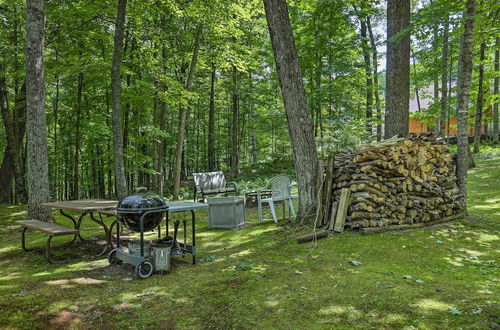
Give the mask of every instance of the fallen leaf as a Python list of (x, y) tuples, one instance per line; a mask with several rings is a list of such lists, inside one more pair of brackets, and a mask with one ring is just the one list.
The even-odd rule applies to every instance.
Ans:
[(456, 315), (460, 315), (463, 313), (460, 310), (454, 307), (448, 307), (448, 312), (451, 314)]

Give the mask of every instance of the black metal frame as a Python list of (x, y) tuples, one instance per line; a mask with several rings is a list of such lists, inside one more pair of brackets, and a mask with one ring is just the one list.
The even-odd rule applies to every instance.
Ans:
[(100, 225), (103, 229), (105, 234), (106, 245), (99, 255), (100, 256), (104, 255), (109, 249), (113, 249), (113, 246), (111, 238), (111, 233), (112, 225), (108, 228), (104, 222), (100, 213), (99, 215), (100, 219), (99, 220), (95, 218), (93, 212), (83, 211), (76, 221), (71, 215), (66, 213), (61, 209), (58, 211), (65, 217), (71, 220), (75, 225), (75, 229), (79, 230), (78, 231), (77, 236), (82, 241), (86, 241), (81, 235), (80, 230), (82, 222), (85, 216), (88, 215), (93, 222)]
[[(180, 249), (178, 252), (184, 253), (185, 252), (192, 254), (192, 265), (196, 264), (196, 238), (195, 231), (196, 233), (195, 220), (195, 210), (188, 210), (191, 212), (192, 232), (192, 245), (187, 244), (186, 220), (183, 220), (183, 233), (184, 237), (183, 243), (179, 243)], [(166, 213), (166, 236), (170, 235), (169, 234), (169, 212)], [(172, 248), (172, 253), (175, 253), (176, 249)], [(174, 212), (177, 213), (179, 212)]]
[[(65, 262), (68, 260), (56, 261), (51, 257), (51, 239), (56, 236), (49, 234), (46, 244), (45, 251), (45, 256), (47, 260), (50, 264), (60, 264)], [(31, 228), (25, 227), (23, 227), (22, 233), (21, 237), (22, 247), (25, 252), (28, 252), (36, 250), (36, 248), (27, 248), (26, 245), (26, 231)], [(78, 235), (78, 233), (74, 233), (71, 241), (66, 243), (62, 244), (62, 246), (70, 245), (70, 244), (74, 243)], [(77, 224), (74, 219), (70, 218), (72, 221), (75, 229), (77, 229)], [(58, 236), (62, 236), (64, 235), (60, 235)], [(34, 230), (36, 229), (31, 229)]]

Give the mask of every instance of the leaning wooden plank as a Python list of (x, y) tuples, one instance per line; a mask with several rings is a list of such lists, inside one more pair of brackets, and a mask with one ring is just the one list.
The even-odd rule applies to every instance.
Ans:
[(336, 219), (334, 227), (334, 231), (337, 232), (343, 232), (344, 230), (344, 226), (347, 214), (351, 192), (349, 188), (343, 188), (341, 192), (341, 195), (337, 212)]
[(437, 224), (443, 223), (458, 219), (463, 218), (465, 215), (464, 211), (460, 213), (457, 213), (457, 214), (442, 218), (437, 220), (426, 222), (425, 221), (424, 226), (431, 226)]
[(325, 177), (324, 189), (326, 189), (326, 193), (324, 193), (324, 212), (321, 216), (321, 223), (328, 226), (330, 221), (331, 200), (333, 181), (334, 159), (333, 155), (328, 159), (327, 167)]
[(327, 237), (330, 232), (330, 231), (325, 230), (321, 230), (319, 231), (318, 231), (310, 233), (297, 237), (297, 241), (298, 243), (302, 243), (314, 240), (315, 239), (321, 239), (319, 238)]
[(360, 227), (359, 232), (366, 235), (371, 234), (384, 232), (388, 231), (392, 231), (410, 229), (424, 227), (424, 223), (415, 223), (417, 224), (412, 224), (392, 225), (380, 227), (373, 227), (361, 228)]
[(332, 231), (334, 228), (335, 220), (335, 216), (336, 218), (339, 203), (340, 202), (336, 201), (332, 203), (332, 206), (330, 214), (330, 219), (329, 223), (328, 228), (324, 228)]

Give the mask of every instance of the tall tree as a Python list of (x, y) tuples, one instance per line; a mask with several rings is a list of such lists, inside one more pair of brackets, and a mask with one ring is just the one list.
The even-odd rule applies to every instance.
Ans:
[(475, 19), (475, 0), (467, 0), (464, 15), (465, 22), (464, 25), (464, 31), (461, 40), (459, 63), (457, 99), (457, 117), (458, 125), (457, 148), (457, 183), (463, 198), (462, 202), (465, 209), (467, 208), (467, 173), (469, 162), (468, 123), (468, 112), (472, 71), (472, 58), (473, 42)]
[(232, 112), (231, 135), (231, 152), (230, 163), (231, 173), (233, 177), (237, 177), (239, 170), (239, 138), (240, 106), (239, 83), (239, 74), (236, 67), (233, 65), (232, 82)]
[(210, 100), (209, 107), (208, 130), (208, 147), (207, 149), (208, 169), (210, 172), (215, 170), (216, 165), (215, 158), (215, 88), (216, 70), (214, 64), (211, 71), (210, 82)]
[(378, 53), (376, 45), (376, 41), (372, 29), (370, 16), (368, 15), (366, 18), (366, 23), (369, 35), (371, 48), (372, 48), (373, 70), (373, 86), (375, 98), (375, 103), (377, 122), (377, 140), (380, 141), (382, 134), (382, 123), (381, 125), (382, 116), (381, 109), (379, 92), (378, 71)]
[(4, 71), (2, 64), (0, 62), (0, 107), (6, 133), (7, 142), (7, 146), (5, 150), (4, 157), (0, 170), (2, 174), (0, 181), (0, 186), (5, 187), (0, 193), (0, 202), (7, 203), (11, 201), (10, 195), (11, 191), (10, 187), (13, 177), (15, 182), (15, 193), (18, 201), (22, 202), (26, 202), (27, 198), (27, 194), (24, 183), (23, 169), (21, 157), (22, 142), (24, 134), (24, 121), (23, 119), (22, 136), (19, 136), (20, 130), (17, 124), (19, 121), (14, 119), (18, 116), (25, 117), (26, 115), (24, 106), (20, 109), (16, 109), (19, 105), (16, 99), (14, 112), (12, 116), (9, 106), (6, 82)]
[(478, 90), (476, 108), (475, 122), (474, 129), (474, 144), (473, 151), (477, 154), (480, 150), (480, 140), (482, 128), (483, 101), (483, 97), (484, 91), (483, 92), (484, 70), (484, 63), (485, 57), (486, 43), (484, 39), (480, 46), (480, 58), (479, 69), (478, 86)]
[[(500, 59), (499, 61), (500, 53), (500, 39), (497, 35), (495, 45), (495, 55), (494, 59), (495, 63), (494, 66), (495, 70), (494, 87), (494, 94), (498, 96), (499, 90), (499, 81)], [(494, 105), (493, 122), (493, 141), (496, 145), (499, 141), (499, 124), (498, 98)]]
[[(181, 174), (183, 153), (184, 139), (186, 127), (186, 120), (188, 107), (186, 103), (179, 107), (178, 130), (177, 142), (174, 169), (174, 185), (172, 194), (174, 200), (177, 200), (179, 197)], [(184, 87), (187, 92), (191, 92), (194, 75), (196, 68), (201, 39), (202, 27), (197, 27), (191, 60), (187, 76), (185, 80)]]
[(27, 9), (26, 20), (27, 25), (26, 48), (26, 89), (27, 111), (27, 150), (28, 172), (28, 218), (48, 221), (53, 218), (50, 209), (39, 206), (44, 202), (49, 202), (51, 198), (50, 193), (48, 163), (47, 134), (45, 109), (44, 105), (45, 101), (44, 68), (44, 31), (45, 25), (44, 0), (26, 0)]
[(440, 136), (446, 136), (446, 121), (448, 116), (447, 113), (447, 99), (448, 67), (448, 35), (449, 21), (449, 17), (446, 17), (443, 33), (442, 58), (441, 83), (441, 103), (440, 101), (441, 108), (439, 124), (439, 132)]
[(299, 216), (307, 216), (314, 213), (316, 205), (318, 163), (312, 118), (308, 110), (307, 99), (302, 79), (298, 56), (289, 17), (286, 0), (264, 0), (264, 6), (277, 69), (280, 86), (285, 108), (294, 156), (294, 166), (296, 171), (299, 195)]
[(399, 135), (404, 136), (408, 134), (409, 112), (409, 90), (410, 86), (409, 82), (410, 66), (410, 36), (408, 31), (404, 31), (408, 28), (410, 19), (410, 0), (387, 0), (387, 50), (386, 61), (387, 65), (386, 78), (385, 127), (385, 138), (389, 138), (395, 135)]
[(113, 131), (114, 153), (115, 168), (116, 188), (117, 195), (120, 199), (126, 196), (128, 192), (124, 164), (123, 139), (123, 135), (121, 125), (121, 93), (120, 70), (122, 59), (122, 53), (124, 33), (127, 0), (117, 0), (117, 11), (115, 27), (114, 44), (114, 49), (111, 73), (112, 93), (112, 111)]
[(371, 134), (372, 132), (372, 115), (373, 111), (372, 109), (373, 89), (371, 67), (370, 49), (368, 45), (367, 30), (367, 25), (364, 17), (360, 14), (358, 14), (358, 18), (360, 22), (360, 32), (362, 40), (362, 45), (364, 61), (365, 66), (366, 94), (366, 125), (368, 133)]

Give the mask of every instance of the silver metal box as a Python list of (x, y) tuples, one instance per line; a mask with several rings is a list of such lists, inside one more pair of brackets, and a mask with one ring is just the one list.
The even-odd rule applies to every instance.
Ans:
[(245, 217), (245, 213), (244, 198), (240, 197), (236, 197), (222, 197), (208, 198), (208, 203), (209, 207), (208, 211), (209, 227), (210, 229), (216, 228), (239, 229), (244, 227), (246, 218)]

